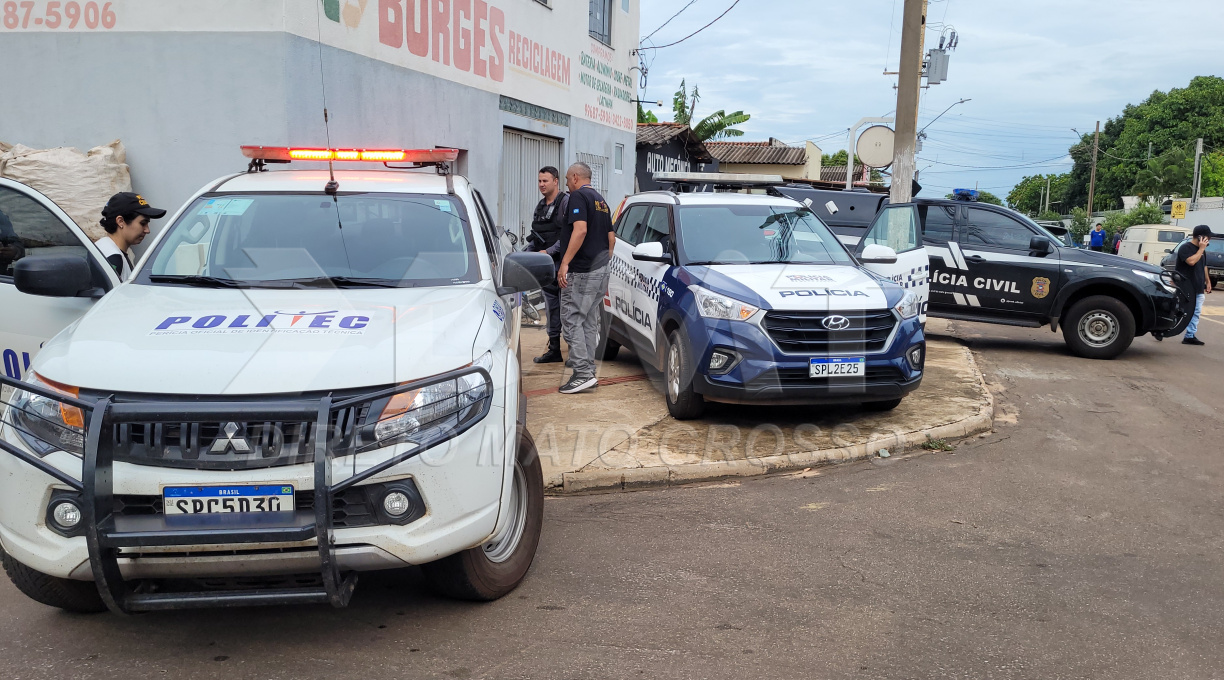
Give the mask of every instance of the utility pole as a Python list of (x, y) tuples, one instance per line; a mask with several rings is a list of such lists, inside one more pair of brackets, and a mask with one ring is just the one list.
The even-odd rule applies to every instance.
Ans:
[(894, 204), (911, 202), (912, 198), (912, 185), (916, 167), (915, 149), (921, 72), (923, 60), (922, 47), (925, 28), (925, 14), (926, 0), (904, 0), (903, 20), (897, 96), (894, 154), (890, 202)]
[(1045, 194), (1045, 203), (1044, 208), (1042, 212), (1048, 212), (1050, 203), (1050, 189), (1051, 179), (1047, 174), (1047, 180)]
[(1095, 181), (1099, 143), (1100, 124), (1097, 120), (1094, 136), (1093, 145), (1093, 152), (1088, 195), (1088, 206), (1087, 213), (1090, 226), (1091, 224), (1095, 186)]
[(1149, 143), (1147, 155), (1147, 159), (1150, 160), (1152, 155), (1153, 142), (1152, 144), (1151, 140)]
[(1201, 166), (1203, 147), (1203, 138), (1197, 139), (1194, 167), (1194, 175), (1190, 209), (1196, 209), (1198, 200), (1200, 196), (1201, 172)]

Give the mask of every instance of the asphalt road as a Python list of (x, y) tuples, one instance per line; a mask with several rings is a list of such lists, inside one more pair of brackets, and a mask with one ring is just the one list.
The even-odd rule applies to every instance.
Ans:
[(5, 580), (0, 585), (0, 678), (804, 678), (1206, 678), (1224, 676), (1224, 570), (1220, 567), (1223, 469), (1218, 420), (1224, 399), (1224, 323), (1204, 321), (1202, 349), (1141, 337), (1121, 360), (1097, 362), (1073, 358), (1050, 331), (958, 324), (953, 332), (975, 348), (999, 403), (995, 434), (961, 443), (956, 449), (778, 477), (687, 488), (549, 499), (538, 560), (523, 587), (498, 603), (475, 605), (436, 599), (413, 570), (364, 577), (350, 609), (308, 608), (204, 611), (130, 617), (65, 615), (26, 600)]

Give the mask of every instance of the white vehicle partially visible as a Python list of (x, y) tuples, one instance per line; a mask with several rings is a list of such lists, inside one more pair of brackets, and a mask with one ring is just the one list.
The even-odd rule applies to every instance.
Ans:
[[(446, 174), (455, 150), (363, 152), (246, 147), (252, 170), (208, 184), (169, 221), (125, 283), (98, 271), (96, 254), (31, 248), (13, 266), (10, 296), (22, 303), (23, 317), (4, 316), (0, 326), (7, 343), (34, 319), (40, 332), (83, 312), (22, 368), (23, 383), (4, 378), (11, 391), (0, 424), (0, 534), (5, 569), (18, 588), (37, 601), (68, 610), (126, 612), (193, 607), (324, 602), (347, 605), (359, 572), (421, 564), (439, 590), (460, 598), (492, 600), (515, 588), (530, 568), (541, 530), (543, 491), (539, 460), (526, 428), (517, 354), (521, 294), (552, 279), (552, 262), (546, 254), (513, 252), (511, 237), (495, 226), (479, 192), (464, 178)], [(262, 171), (263, 163), (323, 158), (395, 160), (437, 166), (438, 173), (371, 169)], [(81, 239), (76, 227), (62, 218), (62, 228)], [(19, 348), (31, 353), (36, 337)]]

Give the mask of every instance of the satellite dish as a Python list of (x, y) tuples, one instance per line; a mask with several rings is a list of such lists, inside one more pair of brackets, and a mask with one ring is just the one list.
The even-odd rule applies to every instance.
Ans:
[(875, 125), (868, 128), (859, 136), (856, 147), (856, 153), (860, 161), (869, 168), (886, 168), (893, 162), (894, 144), (894, 131), (886, 126), (880, 125)]

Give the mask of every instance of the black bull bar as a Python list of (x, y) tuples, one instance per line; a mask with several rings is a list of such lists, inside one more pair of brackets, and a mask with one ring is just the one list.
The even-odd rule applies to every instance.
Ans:
[[(492, 380), (485, 368), (470, 366), (429, 378), (345, 398), (290, 399), (255, 402), (235, 401), (200, 401), (166, 402), (115, 401), (114, 396), (76, 397), (54, 389), (0, 375), (0, 386), (35, 394), (81, 410), (84, 417), (85, 440), (80, 480), (0, 437), (0, 450), (41, 471), (83, 496), (82, 519), (92, 573), (101, 597), (111, 611), (121, 613), (206, 607), (329, 603), (336, 607), (346, 607), (355, 589), (357, 572), (341, 573), (336, 554), (332, 508), (335, 495), (461, 434), (486, 416), (492, 403)], [(202, 419), (233, 421), (311, 421), (315, 423), (313, 442), (313, 510), (272, 513), (235, 513), (197, 516), (203, 519), (185, 526), (167, 523), (167, 515), (123, 517), (114, 514), (114, 437), (106, 435), (116, 423), (175, 423)], [(305, 587), (179, 592), (137, 592), (122, 577), (118, 562), (120, 548), (293, 543), (316, 539), (320, 563), (321, 587)], [(337, 455), (336, 437), (331, 435), (331, 414), (474, 373), (484, 378), (486, 387), (480, 411), (457, 428), (446, 430), (341, 481), (331, 482), (332, 461)], [(7, 415), (16, 392), (0, 403), (1, 427), (15, 427)], [(345, 455), (356, 454), (356, 437), (350, 437)]]

